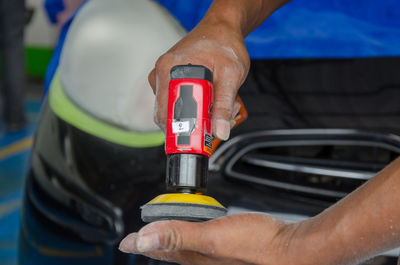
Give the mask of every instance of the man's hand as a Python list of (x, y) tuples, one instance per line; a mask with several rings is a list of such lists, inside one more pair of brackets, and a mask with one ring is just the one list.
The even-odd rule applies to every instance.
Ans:
[(242, 214), (229, 216), (202, 223), (195, 223), (179, 221), (161, 221), (150, 224), (142, 228), (139, 232), (128, 235), (120, 244), (120, 250), (144, 255), (156, 259), (190, 265), (203, 264), (271, 264), (278, 265), (301, 264), (290, 258), (290, 243), (298, 224), (288, 224), (265, 214)]
[(278, 8), (290, 0), (215, 0), (202, 20), (191, 32), (157, 60), (155, 67), (149, 75), (149, 81), (156, 96), (155, 115), (155, 121), (164, 132), (167, 116), (168, 87), (170, 70), (173, 66), (187, 64), (202, 65), (208, 68), (213, 72), (214, 82), (214, 105), (211, 119), (213, 135), (222, 140), (228, 140), (231, 126), (235, 124), (233, 120), (240, 108), (240, 104), (235, 101), (238, 89), (244, 81), (248, 73), (250, 64), (249, 56), (244, 43), (244, 38)]
[(214, 0), (202, 21), (184, 38), (158, 59), (154, 68), (149, 75), (149, 81), (156, 96), (155, 115), (155, 121), (164, 132), (167, 115), (167, 109), (169, 74), (171, 68), (176, 65), (183, 65), (187, 64), (202, 65), (208, 68), (213, 72), (214, 82), (214, 104), (211, 123), (214, 136), (222, 140), (228, 140), (231, 126), (235, 122), (231, 122), (239, 110), (240, 104), (235, 101), (238, 89), (244, 81), (248, 73), (250, 64), (249, 56), (244, 43), (244, 38), (278, 8), (290, 0)]
[(171, 68), (176, 65), (183, 65), (187, 64), (202, 65), (208, 68), (213, 72), (214, 82), (214, 104), (212, 116), (212, 127), (213, 135), (222, 140), (228, 140), (232, 121), (239, 110), (240, 104), (235, 102), (238, 89), (244, 81), (247, 75), (249, 68), (249, 58), (241, 32), (227, 24), (219, 21), (215, 21), (203, 20), (195, 29), (163, 55), (157, 61), (155, 67), (149, 76), (149, 81), (156, 96), (155, 121), (165, 132), (165, 125), (167, 117), (167, 107), (168, 93), (169, 73)]
[(328, 265), (357, 264), (377, 254), (400, 246), (400, 212), (398, 208), (400, 200), (400, 158), (398, 158), (372, 179), (345, 198), (316, 216), (299, 223), (288, 224), (265, 214), (246, 214), (229, 216), (202, 223), (193, 223), (178, 221), (163, 221), (150, 224), (141, 229), (138, 233), (129, 234), (121, 243), (120, 247), (122, 251), (142, 254), (153, 258), (185, 264), (287, 264)]

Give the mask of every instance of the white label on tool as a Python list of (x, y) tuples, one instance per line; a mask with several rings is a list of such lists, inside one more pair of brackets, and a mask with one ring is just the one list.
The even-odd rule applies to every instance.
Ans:
[(173, 122), (172, 125), (172, 129), (173, 133), (182, 133), (189, 132), (190, 126), (189, 121), (180, 121), (178, 122)]

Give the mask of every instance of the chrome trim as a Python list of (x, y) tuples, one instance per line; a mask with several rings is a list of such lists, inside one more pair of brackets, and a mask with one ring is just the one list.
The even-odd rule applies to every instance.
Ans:
[(282, 189), (286, 189), (294, 191), (309, 193), (313, 194), (334, 197), (343, 197), (347, 195), (347, 193), (343, 192), (329, 190), (310, 187), (299, 185), (288, 183), (275, 181), (252, 176), (243, 174), (233, 171), (230, 166), (226, 171), (230, 178), (246, 181), (247, 182), (259, 184)]
[(335, 169), (326, 167), (322, 167), (310, 166), (298, 164), (293, 164), (278, 162), (256, 158), (246, 155), (244, 155), (242, 159), (247, 162), (254, 165), (263, 167), (268, 168), (278, 169), (295, 172), (323, 175), (337, 177), (353, 179), (367, 180), (373, 177), (376, 173), (369, 172), (365, 171), (345, 170)]
[[(299, 136), (308, 137), (314, 135), (319, 137), (323, 136), (325, 137), (334, 136), (345, 137), (343, 136), (352, 137), (368, 137), (381, 139), (381, 143), (376, 147), (383, 147), (400, 154), (400, 136), (392, 134), (384, 134), (361, 130), (349, 129), (284, 129), (282, 130), (267, 130), (243, 134), (235, 137), (226, 142), (219, 147), (210, 158), (209, 163), (209, 170), (214, 171), (218, 171), (220, 168), (219, 159), (223, 158), (225, 153), (237, 144), (244, 141), (250, 141), (256, 138), (261, 137), (285, 136), (290, 137)], [(388, 142), (394, 145), (386, 144), (382, 146), (383, 142)], [(368, 146), (372, 146), (370, 141), (364, 141), (368, 143)]]
[[(386, 149), (400, 154), (400, 136), (389, 134), (382, 134), (364, 131), (347, 129), (295, 129), (293, 130), (284, 130), (262, 131), (240, 135), (227, 142), (217, 150), (211, 158), (209, 168), (214, 171), (220, 170), (222, 165), (226, 164), (224, 169), (224, 173), (231, 178), (264, 185), (308, 193), (318, 195), (340, 197), (347, 195), (347, 192), (336, 191), (277, 181), (235, 171), (233, 167), (239, 159), (243, 159), (245, 155), (253, 150), (261, 148), (283, 146), (301, 146), (324, 145), (342, 145), (357, 146), (378, 147)], [(374, 176), (376, 172), (369, 171), (345, 170), (341, 169), (285, 163), (273, 161), (252, 159), (251, 163), (267, 167), (299, 172), (333, 176), (350, 179), (361, 180), (366, 180)]]

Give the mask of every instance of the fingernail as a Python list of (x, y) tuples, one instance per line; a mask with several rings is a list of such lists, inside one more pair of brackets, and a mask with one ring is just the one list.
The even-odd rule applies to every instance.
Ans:
[(160, 244), (159, 236), (158, 233), (146, 233), (148, 234), (139, 235), (139, 236), (136, 242), (136, 247), (138, 251), (143, 252), (147, 252), (155, 250), (159, 248)]
[(222, 119), (218, 119), (216, 120), (215, 129), (216, 130), (215, 135), (216, 137), (222, 140), (226, 140), (229, 138), (230, 132), (230, 122), (227, 121)]

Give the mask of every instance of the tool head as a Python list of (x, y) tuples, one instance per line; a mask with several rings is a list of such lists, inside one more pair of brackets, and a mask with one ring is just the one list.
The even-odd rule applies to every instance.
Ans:
[(167, 194), (160, 195), (151, 201), (141, 207), (141, 217), (144, 222), (150, 222), (162, 220), (175, 220), (194, 221), (196, 222), (209, 220), (224, 216), (225, 216), (228, 210), (212, 197), (196, 194), (173, 193)]

